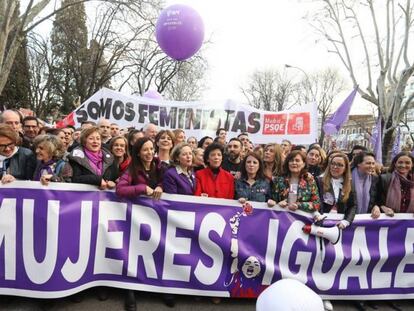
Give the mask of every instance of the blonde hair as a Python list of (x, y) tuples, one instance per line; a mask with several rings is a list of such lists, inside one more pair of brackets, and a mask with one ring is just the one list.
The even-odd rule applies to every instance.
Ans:
[(270, 144), (266, 144), (263, 150), (263, 156), (265, 152), (269, 147), (273, 147), (274, 149), (275, 154), (275, 158), (272, 169), (272, 175), (274, 176), (278, 176), (282, 175), (283, 169), (282, 150), (280, 145), (276, 143), (268, 143)]
[(102, 140), (102, 137), (98, 127), (94, 126), (93, 127), (87, 128), (81, 131), (80, 139), (80, 143), (82, 147), (85, 147), (87, 138), (92, 134), (96, 132), (97, 133), (98, 133)]
[(52, 159), (56, 160), (60, 159), (64, 156), (65, 152), (64, 146), (60, 139), (56, 136), (47, 134), (43, 134), (36, 137), (33, 142), (35, 151), (39, 145), (43, 145), (51, 157)]
[(125, 136), (120, 135), (112, 138), (109, 143), (109, 150), (112, 154), (112, 150), (113, 146), (117, 140), (123, 140), (125, 144), (125, 158), (127, 158), (131, 155), (129, 155), (128, 141), (126, 137), (125, 139)]
[(185, 142), (184, 142), (175, 146), (172, 150), (170, 159), (170, 165), (174, 166), (178, 166), (179, 164), (179, 156), (181, 152), (184, 147), (188, 147), (191, 149), (192, 153), (192, 157), (193, 161), (195, 156), (193, 150), (189, 144)]

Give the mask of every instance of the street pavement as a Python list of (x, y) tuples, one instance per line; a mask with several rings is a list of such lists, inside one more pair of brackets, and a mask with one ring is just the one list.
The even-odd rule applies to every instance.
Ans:
[[(73, 303), (69, 298), (65, 298), (53, 300), (41, 300), (16, 297), (8, 298), (0, 297), (0, 310), (15, 311), (67, 311), (71, 310), (82, 311), (123, 311), (124, 291), (117, 289), (111, 289), (109, 299), (105, 301), (99, 301), (94, 290), (87, 290), (81, 303)], [(165, 306), (159, 294), (141, 292), (137, 292), (137, 311), (215, 311), (219, 310), (232, 311), (255, 311), (255, 299), (223, 299), (220, 304), (213, 304), (209, 298), (205, 297), (199, 298), (192, 296), (176, 296), (176, 305), (173, 309)], [(348, 301), (333, 301), (334, 310), (341, 311), (358, 310)], [(401, 310), (414, 310), (414, 300), (409, 301), (398, 301), (397, 303)], [(378, 310), (382, 311), (395, 310), (384, 302), (378, 302)], [(374, 310), (371, 307), (366, 310)]]

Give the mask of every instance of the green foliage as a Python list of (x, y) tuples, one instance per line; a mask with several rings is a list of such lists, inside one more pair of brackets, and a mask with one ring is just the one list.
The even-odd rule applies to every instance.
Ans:
[(0, 102), (8, 108), (12, 108), (29, 107), (29, 91), (30, 87), (29, 74), (29, 67), (27, 58), (26, 45), (26, 41), (23, 41), (23, 44), (19, 48), (6, 84), (0, 96)]
[[(53, 24), (51, 39), (53, 57), (54, 61), (51, 68), (53, 97), (54, 104), (60, 107), (60, 111), (64, 114), (71, 112), (74, 108), (74, 103), (79, 96), (79, 88), (85, 84), (84, 77), (84, 68), (87, 61), (87, 37), (86, 16), (84, 3), (77, 3), (66, 8), (56, 14), (56, 18)], [(62, 7), (77, 1), (75, 0), (62, 0)]]

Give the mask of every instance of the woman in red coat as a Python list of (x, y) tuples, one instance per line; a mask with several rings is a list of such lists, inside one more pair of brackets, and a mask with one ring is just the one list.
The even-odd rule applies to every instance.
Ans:
[(214, 142), (205, 149), (203, 158), (207, 167), (196, 172), (196, 186), (195, 195), (200, 196), (206, 196), (215, 198), (234, 199), (234, 179), (232, 175), (221, 167), (224, 149), (222, 145)]

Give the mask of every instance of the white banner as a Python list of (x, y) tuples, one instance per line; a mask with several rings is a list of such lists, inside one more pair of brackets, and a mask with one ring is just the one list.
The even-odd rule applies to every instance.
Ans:
[(70, 124), (79, 127), (81, 122), (86, 120), (97, 121), (102, 117), (109, 119), (112, 123), (116, 123), (121, 127), (134, 127), (140, 130), (145, 124), (154, 123), (161, 129), (175, 129), (180, 128), (185, 130), (187, 137), (194, 136), (199, 139), (207, 135), (214, 138), (217, 128), (226, 128), (228, 132), (228, 137), (234, 137), (243, 132), (247, 132), (254, 143), (269, 143), (276, 142), (280, 143), (283, 139), (287, 139), (296, 144), (309, 144), (317, 140), (317, 109), (316, 104), (309, 104), (285, 111), (274, 112), (261, 110), (229, 100), (224, 102), (185, 102), (158, 100), (130, 95), (126, 95), (118, 92), (103, 88), (87, 100), (64, 120), (60, 125)]

